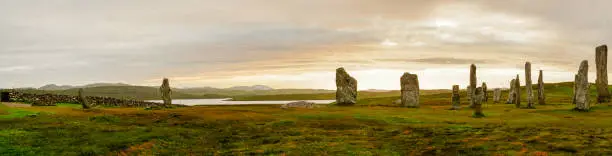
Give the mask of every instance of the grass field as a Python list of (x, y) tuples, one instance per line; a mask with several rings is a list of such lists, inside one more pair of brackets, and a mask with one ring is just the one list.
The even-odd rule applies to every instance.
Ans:
[(612, 108), (606, 104), (597, 105), (589, 112), (574, 112), (567, 100), (572, 91), (566, 92), (568, 85), (562, 83), (547, 85), (549, 105), (536, 105), (537, 109), (518, 109), (513, 105), (488, 103), (484, 111), (486, 118), (471, 118), (472, 111), (467, 108), (455, 111), (447, 110), (449, 106), (449, 93), (428, 94), (421, 97), (422, 108), (405, 108), (393, 107), (392, 101), (398, 97), (361, 98), (358, 105), (351, 107), (329, 106), (313, 109), (281, 109), (274, 105), (236, 106), (202, 106), (149, 111), (139, 108), (102, 108), (85, 111), (75, 104), (60, 104), (56, 107), (11, 108), (0, 106), (0, 155), (541, 155), (612, 155)]

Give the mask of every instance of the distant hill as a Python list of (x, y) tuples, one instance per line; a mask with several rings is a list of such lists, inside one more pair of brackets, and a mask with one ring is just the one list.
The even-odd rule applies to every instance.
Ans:
[(81, 86), (62, 85), (50, 84), (43, 86), (37, 89), (42, 90), (54, 91), (61, 90), (65, 90), (77, 88), (89, 88), (94, 87), (113, 86), (130, 86), (129, 84), (119, 83), (96, 83), (92, 84), (89, 84)]
[(373, 89), (369, 89), (367, 90), (363, 90), (361, 91), (372, 92), (388, 92), (393, 90), (385, 90)]
[(242, 90), (246, 91), (263, 90), (271, 90), (275, 89), (268, 86), (262, 85), (255, 85), (253, 86), (238, 86), (227, 88), (229, 90)]
[(64, 90), (74, 88), (74, 86), (66, 85), (61, 85), (61, 86), (54, 84), (50, 84), (43, 86), (37, 89), (44, 90)]

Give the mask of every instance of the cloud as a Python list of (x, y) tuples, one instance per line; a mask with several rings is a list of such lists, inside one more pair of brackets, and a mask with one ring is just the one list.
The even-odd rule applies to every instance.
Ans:
[[(47, 83), (78, 84), (101, 81), (109, 82), (114, 81), (139, 84), (165, 77), (175, 78), (185, 84), (200, 86), (230, 85), (234, 83), (267, 83), (280, 85), (291, 85), (272, 78), (289, 78), (306, 87), (324, 87), (330, 85), (322, 80), (327, 77), (326, 73), (342, 66), (355, 71), (383, 71), (391, 76), (394, 71), (429, 71), (422, 74), (433, 74), (432, 69), (460, 69), (474, 62), (483, 68), (500, 69), (520, 69), (525, 61), (531, 61), (535, 68), (551, 70), (558, 73), (575, 72), (578, 63), (584, 59), (593, 62), (594, 47), (600, 44), (609, 43), (612, 37), (611, 24), (612, 15), (606, 13), (606, 7), (612, 3), (604, 0), (582, 1), (563, 0), (559, 1), (546, 0), (536, 1), (518, 0), (514, 1), (394, 0), (375, 1), (365, 0), (313, 0), (309, 1), (289, 0), (228, 0), (224, 1), (198, 0), (171, 1), (167, 0), (94, 0), (90, 1), (68, 0), (23, 0), (19, 1), (0, 1), (0, 70), (6, 74), (4, 78), (16, 80), (0, 82), (0, 87), (13, 86), (39, 86)], [(307, 80), (284, 75), (304, 75), (320, 80), (311, 85)], [(252, 82), (247, 82), (243, 77), (253, 76)]]
[(32, 70), (33, 68), (34, 67), (26, 66), (11, 66), (7, 67), (2, 67), (0, 68), (0, 72), (14, 72), (23, 71)]

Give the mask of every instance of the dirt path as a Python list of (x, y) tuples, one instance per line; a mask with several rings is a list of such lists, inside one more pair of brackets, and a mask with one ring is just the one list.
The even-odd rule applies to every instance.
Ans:
[(17, 103), (7, 102), (3, 102), (1, 103), (9, 107), (31, 107), (31, 105), (29, 104)]

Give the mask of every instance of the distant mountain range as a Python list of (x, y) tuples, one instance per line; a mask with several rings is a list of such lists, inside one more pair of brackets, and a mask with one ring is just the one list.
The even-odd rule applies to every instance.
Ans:
[(275, 89), (268, 86), (262, 85), (255, 85), (253, 86), (236, 86), (228, 88), (226, 89), (231, 90), (243, 90), (247, 91), (260, 90), (273, 90)]
[(132, 85), (121, 83), (92, 83), (94, 84), (89, 84), (82, 86), (61, 85), (51, 84), (50, 84), (37, 88), (40, 90), (48, 90), (52, 91), (57, 90), (66, 90), (76, 88), (89, 88), (94, 87), (113, 86), (130, 86)]
[[(129, 84), (121, 83), (92, 83), (94, 84), (89, 84), (81, 86), (63, 85), (50, 84), (37, 88), (39, 90), (56, 91), (61, 90), (65, 90), (79, 88), (89, 88), (98, 87), (119, 86), (134, 86)], [(236, 86), (228, 88), (224, 88), (227, 90), (231, 90), (250, 91), (269, 90), (273, 90), (275, 89), (268, 86), (262, 85), (254, 85), (252, 86)], [(194, 89), (213, 90), (224, 90), (220, 88), (206, 87), (198, 87), (196, 88), (184, 88), (187, 89)]]

